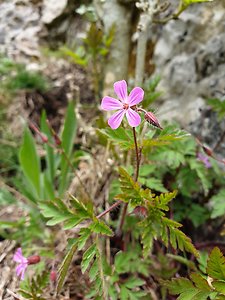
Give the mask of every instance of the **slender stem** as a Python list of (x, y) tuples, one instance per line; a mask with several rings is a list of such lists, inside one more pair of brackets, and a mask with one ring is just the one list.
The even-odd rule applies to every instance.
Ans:
[(119, 201), (116, 202), (104, 211), (97, 216), (98, 220), (99, 219), (111, 211), (116, 207), (120, 205), (120, 204), (123, 202), (119, 200)]
[(134, 179), (135, 183), (138, 179), (139, 173), (139, 167), (140, 163), (139, 158), (139, 152), (138, 147), (136, 134), (135, 127), (133, 127), (133, 134), (135, 146), (136, 160), (136, 171)]
[(96, 244), (99, 254), (98, 258), (96, 259), (98, 259), (97, 263), (98, 261), (98, 266), (100, 274), (101, 282), (102, 280), (102, 288), (103, 292), (102, 296), (103, 300), (107, 300), (108, 297), (107, 296), (108, 292), (107, 291), (106, 285), (105, 278), (103, 270), (102, 253), (101, 245), (99, 240), (99, 236), (97, 233), (95, 239)]
[[(135, 183), (138, 180), (139, 172), (140, 161), (139, 156), (139, 152), (138, 148), (136, 132), (135, 127), (133, 127), (133, 135), (135, 147), (136, 161), (136, 165), (134, 179)], [(121, 234), (125, 219), (127, 211), (128, 205), (128, 203), (125, 203), (121, 216), (119, 225), (117, 231), (117, 235), (119, 235)]]

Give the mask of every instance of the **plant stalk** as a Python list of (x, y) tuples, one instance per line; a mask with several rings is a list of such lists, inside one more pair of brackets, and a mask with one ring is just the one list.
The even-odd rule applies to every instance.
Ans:
[[(135, 127), (133, 127), (133, 135), (135, 147), (136, 160), (135, 169), (134, 181), (137, 182), (139, 174), (139, 168), (140, 164), (139, 153), (137, 141), (137, 139)], [(117, 235), (121, 235), (123, 226), (125, 221), (126, 213), (127, 213), (128, 203), (125, 203), (123, 209), (120, 220), (119, 225), (117, 231)]]

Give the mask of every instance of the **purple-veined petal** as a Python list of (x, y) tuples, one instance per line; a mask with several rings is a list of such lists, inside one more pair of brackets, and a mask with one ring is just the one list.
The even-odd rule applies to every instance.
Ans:
[(27, 268), (27, 264), (22, 270), (20, 278), (22, 279), (20, 280), (24, 280), (26, 268)]
[(101, 103), (101, 107), (102, 109), (107, 111), (112, 110), (114, 110), (121, 109), (123, 106), (122, 102), (121, 102), (118, 100), (114, 98), (106, 96), (106, 97), (103, 98)]
[(27, 265), (25, 264), (19, 264), (16, 268), (16, 274), (19, 278), (24, 269), (25, 272)]
[(126, 111), (126, 115), (129, 125), (133, 127), (137, 127), (141, 122), (141, 118), (138, 113), (133, 110), (130, 108)]
[(135, 87), (130, 93), (128, 98), (128, 102), (130, 103), (127, 103), (131, 106), (135, 105), (139, 103), (143, 100), (144, 95), (144, 91), (143, 89), (139, 87)]
[(121, 101), (126, 103), (127, 99), (127, 84), (125, 80), (120, 80), (122, 81), (118, 81), (114, 83), (114, 90), (116, 94)]
[(27, 259), (22, 255), (22, 249), (20, 248), (18, 248), (15, 253), (13, 257), (13, 259), (15, 262), (22, 263), (27, 263)]
[(108, 123), (111, 128), (113, 129), (117, 129), (120, 125), (122, 121), (124, 115), (126, 111), (123, 109), (121, 110), (120, 110), (114, 114), (108, 119)]

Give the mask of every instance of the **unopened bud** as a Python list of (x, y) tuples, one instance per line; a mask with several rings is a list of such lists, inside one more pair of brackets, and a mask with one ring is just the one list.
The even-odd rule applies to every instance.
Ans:
[(56, 145), (61, 145), (62, 142), (58, 135), (55, 133), (54, 134), (54, 140)]
[(155, 116), (152, 112), (146, 112), (144, 118), (145, 116), (145, 120), (149, 123), (155, 127), (160, 128), (158, 129), (163, 129), (159, 123), (159, 122)]
[(27, 258), (28, 264), (29, 265), (35, 264), (39, 263), (41, 259), (40, 256), (36, 255), (32, 255), (34, 256), (31, 256)]
[(146, 217), (147, 215), (147, 208), (143, 206), (137, 206), (133, 211), (134, 214), (140, 217)]
[(41, 133), (40, 136), (43, 143), (48, 143), (48, 137), (45, 135)]
[(213, 153), (211, 149), (205, 146), (202, 146), (202, 148), (205, 153), (206, 154), (211, 157), (212, 157)]
[(57, 278), (57, 272), (54, 270), (53, 269), (50, 273), (50, 280), (53, 282), (55, 282)]

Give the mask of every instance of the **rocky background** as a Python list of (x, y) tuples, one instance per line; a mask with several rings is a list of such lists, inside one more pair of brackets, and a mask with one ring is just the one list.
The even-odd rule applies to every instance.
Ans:
[[(159, 87), (164, 93), (159, 102), (156, 103), (159, 118), (163, 120), (176, 120), (183, 126), (213, 146), (221, 136), (225, 123), (223, 122), (218, 123), (214, 114), (208, 109), (205, 100), (211, 98), (224, 98), (225, 86), (225, 0), (193, 5), (180, 15), (179, 20), (173, 20), (164, 25), (157, 25), (149, 36), (155, 46), (151, 64), (155, 65), (155, 73), (161, 75), (161, 81)], [(83, 84), (86, 79), (84, 72), (79, 69), (73, 71), (65, 61), (53, 61), (50, 69), (49, 63), (40, 63), (41, 54), (40, 47), (46, 45), (56, 49), (59, 43), (73, 44), (75, 39), (79, 44), (79, 39), (85, 31), (87, 25), (76, 11), (80, 4), (77, 0), (63, 0), (59, 1), (49, 0), (9, 0), (0, 2), (0, 52), (19, 62), (25, 62), (29, 69), (41, 70), (53, 79), (56, 89), (62, 87), (70, 95), (71, 89), (81, 89), (81, 94), (86, 95), (86, 99), (90, 99), (92, 95), (91, 91), (87, 92), (87, 84)], [(223, 144), (220, 152), (225, 149)], [(65, 72), (65, 77), (60, 75)]]
[[(178, 20), (171, 21), (162, 27), (160, 36), (156, 43), (154, 55), (154, 62), (156, 66), (156, 72), (160, 74), (162, 79), (160, 83), (160, 87), (164, 92), (164, 97), (161, 99), (163, 103), (159, 110), (159, 114), (163, 119), (170, 120), (172, 119), (177, 121), (184, 127), (196, 135), (202, 140), (208, 143), (211, 147), (215, 146), (223, 134), (225, 126), (225, 121), (218, 122), (215, 115), (207, 106), (205, 100), (212, 98), (225, 99), (225, 0), (196, 5), (189, 7), (187, 11), (183, 12)], [(218, 150), (221, 154), (225, 152), (225, 144), (223, 143)]]

